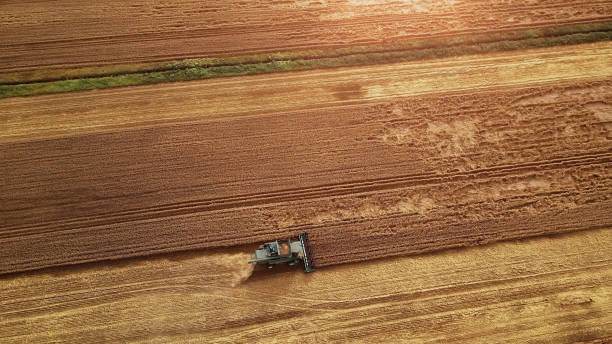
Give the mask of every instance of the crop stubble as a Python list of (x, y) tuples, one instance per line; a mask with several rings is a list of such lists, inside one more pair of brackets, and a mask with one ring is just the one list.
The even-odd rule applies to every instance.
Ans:
[(293, 343), (315, 342), (454, 343), (540, 342), (563, 343), (604, 343), (612, 338), (612, 263), (609, 253), (612, 249), (612, 230), (602, 229), (454, 250), (448, 250), (424, 255), (383, 260), (326, 268), (309, 275), (287, 269), (280, 271), (259, 271), (245, 281), (252, 268), (244, 262), (247, 255), (235, 249), (171, 254), (145, 259), (96, 263), (70, 268), (57, 268), (0, 277), (0, 335), (3, 343), (79, 342), (214, 343), (267, 343), (274, 341)]
[(564, 231), (611, 227), (610, 110), (612, 99), (610, 75), (610, 42), (597, 44), (441, 60), (420, 64), (400, 64), (197, 82), (75, 94), (0, 101), (7, 108), (0, 115), (8, 124), (0, 136), (5, 182), (2, 189), (1, 273), (42, 267), (187, 249), (251, 243), (310, 231), (318, 266)]

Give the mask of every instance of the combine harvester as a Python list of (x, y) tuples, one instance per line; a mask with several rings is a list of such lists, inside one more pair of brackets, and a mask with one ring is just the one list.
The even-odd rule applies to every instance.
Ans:
[(273, 268), (274, 265), (286, 263), (291, 266), (297, 264), (299, 260), (303, 260), (305, 273), (313, 271), (315, 267), (312, 257), (312, 252), (308, 237), (308, 233), (304, 232), (299, 235), (297, 241), (292, 241), (288, 239), (284, 240), (279, 240), (265, 243), (259, 246), (259, 247), (248, 262), (254, 264), (267, 264), (269, 268)]

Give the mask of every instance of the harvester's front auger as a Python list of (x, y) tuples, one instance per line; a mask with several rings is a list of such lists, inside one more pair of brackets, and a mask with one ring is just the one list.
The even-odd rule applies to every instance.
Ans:
[(301, 243), (302, 247), (304, 266), (304, 272), (310, 272), (314, 270), (315, 266), (312, 254), (312, 248), (311, 248), (307, 232), (302, 232), (298, 237)]

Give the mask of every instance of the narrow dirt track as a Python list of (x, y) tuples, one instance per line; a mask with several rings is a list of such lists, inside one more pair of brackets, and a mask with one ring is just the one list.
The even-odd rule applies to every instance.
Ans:
[(606, 343), (612, 336), (612, 229), (601, 229), (458, 250), (326, 268), (309, 275), (289, 270), (275, 272), (259, 271), (245, 281), (251, 270), (234, 248), (231, 252), (182, 253), (153, 258), (92, 264), (68, 269), (54, 269), (0, 277), (0, 336), (3, 343), (81, 342), (214, 343), (268, 343), (277, 341), (291, 343), (363, 342), (396, 343), (506, 343), (510, 342), (581, 343)]
[(319, 266), (521, 237), (611, 226), (612, 148), (610, 144), (612, 89), (609, 43), (442, 60), (419, 64), (401, 64), (195, 82), (0, 101), (5, 130), (0, 133), (3, 183), (1, 191), (0, 273), (52, 266), (186, 249), (244, 244), (291, 235), (307, 229), (311, 234), (316, 261)]
[(608, 1), (581, 1), (549, 0), (545, 2), (485, 0), (415, 1), (297, 1), (246, 1), (235, 0), (154, 2), (149, 0), (89, 2), (71, 0), (26, 2), (14, 0), (0, 3), (0, 72), (5, 72), (43, 68), (162, 61), (198, 57), (277, 51), (313, 49), (404, 40), (411, 38), (504, 30), (601, 21), (612, 19), (612, 3)]

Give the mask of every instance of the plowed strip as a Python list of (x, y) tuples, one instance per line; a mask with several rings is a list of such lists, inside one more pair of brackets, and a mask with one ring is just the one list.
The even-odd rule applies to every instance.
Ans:
[(197, 57), (321, 48), (404, 40), (416, 37), (430, 37), (462, 33), (496, 31), (608, 20), (612, 18), (612, 4), (608, 1), (577, 1), (551, 0), (543, 4), (526, 0), (508, 2), (479, 0), (459, 1), (323, 1), (298, 1), (184, 0), (160, 3), (147, 0), (90, 2), (71, 0), (55, 1), (3, 1), (0, 5), (0, 30), (3, 39), (0, 45), (0, 72), (56, 67), (84, 66), (172, 60)]

